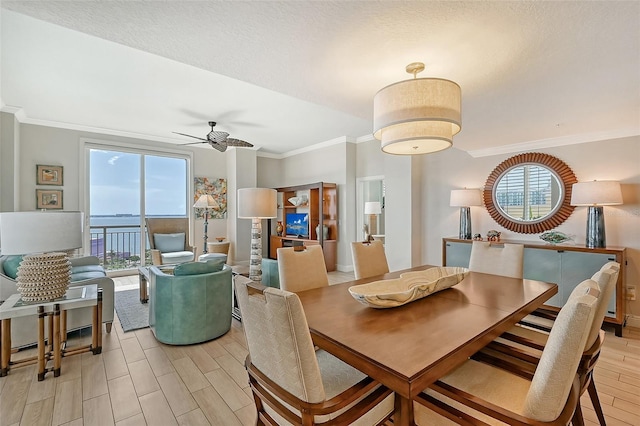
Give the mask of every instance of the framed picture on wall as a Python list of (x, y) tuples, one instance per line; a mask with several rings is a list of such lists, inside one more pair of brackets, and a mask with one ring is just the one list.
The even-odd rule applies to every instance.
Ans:
[(63, 186), (63, 166), (37, 165), (37, 176), (36, 185), (52, 185)]
[(63, 209), (63, 190), (52, 190), (36, 189), (36, 209)]

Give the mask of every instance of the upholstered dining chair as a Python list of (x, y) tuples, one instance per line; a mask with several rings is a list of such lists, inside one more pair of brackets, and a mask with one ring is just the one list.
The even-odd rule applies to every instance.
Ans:
[[(474, 355), (474, 359), (500, 365), (504, 368), (526, 377), (532, 376), (539, 361), (541, 352), (546, 345), (554, 320), (542, 317), (543, 322), (536, 320), (522, 322), (505, 333), (478, 353)], [(596, 310), (578, 369), (581, 387), (581, 394), (588, 390), (592, 404), (601, 425), (606, 425), (604, 416), (597, 392), (595, 383), (592, 378), (593, 370), (598, 359), (604, 338), (604, 333), (601, 329), (607, 306), (617, 282), (620, 265), (616, 262), (609, 262), (593, 275), (591, 280), (596, 282), (600, 291), (597, 302)], [(572, 292), (568, 299), (578, 297), (583, 293), (588, 281), (583, 281)]]
[(188, 218), (146, 218), (146, 225), (153, 265), (180, 264), (178, 263), (190, 262), (194, 260), (196, 249), (188, 244), (189, 229), (188, 224)]
[(387, 260), (382, 242), (378, 240), (374, 240), (370, 242), (351, 242), (351, 250), (355, 275), (355, 279), (366, 278), (383, 274), (388, 273), (389, 269)]
[(520, 244), (502, 243), (497, 243), (478, 241), (473, 241), (469, 264), (469, 268), (471, 271), (517, 278), (523, 278), (524, 245)]
[(323, 251), (321, 245), (311, 245), (307, 246), (277, 248), (277, 254), (280, 288), (287, 291), (297, 292), (329, 285)]
[(430, 386), (415, 399), (416, 424), (423, 425), (435, 425), (459, 423), (469, 424), (552, 425), (583, 425), (579, 402), (580, 383), (577, 371), (583, 349), (587, 340), (597, 305), (597, 298), (600, 292), (596, 281), (588, 280), (583, 288), (585, 293), (568, 301), (562, 308), (553, 326), (537, 367), (530, 380), (498, 367), (470, 359), (447, 375)]
[(392, 391), (345, 363), (322, 350), (315, 351), (302, 305), (296, 293), (263, 286), (244, 277), (236, 277), (235, 290), (243, 321), (243, 325), (249, 352), (245, 363), (258, 414), (258, 424), (273, 425), (378, 425), (389, 419), (394, 411), (394, 395)]

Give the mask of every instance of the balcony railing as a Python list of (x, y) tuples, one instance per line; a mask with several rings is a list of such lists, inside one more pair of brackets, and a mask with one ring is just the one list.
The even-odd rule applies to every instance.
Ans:
[[(91, 255), (96, 256), (100, 259), (103, 267), (107, 270), (131, 269), (141, 265), (141, 243), (140, 228), (133, 225), (110, 225), (108, 226), (90, 226), (90, 249)], [(151, 264), (150, 250), (146, 250), (145, 263)]]

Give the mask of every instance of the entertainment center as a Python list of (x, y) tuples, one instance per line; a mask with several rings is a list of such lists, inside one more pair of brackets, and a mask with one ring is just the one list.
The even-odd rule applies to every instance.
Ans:
[[(327, 270), (332, 271), (336, 270), (337, 256), (338, 214), (337, 185), (333, 183), (319, 182), (304, 185), (276, 188), (278, 195), (278, 216), (277, 220), (282, 222), (284, 231), (282, 236), (271, 234), (269, 240), (269, 257), (277, 260), (277, 249), (283, 247), (292, 247), (296, 243), (304, 245), (322, 245)], [(299, 202), (306, 198), (306, 202)], [(270, 223), (269, 230), (273, 228)]]

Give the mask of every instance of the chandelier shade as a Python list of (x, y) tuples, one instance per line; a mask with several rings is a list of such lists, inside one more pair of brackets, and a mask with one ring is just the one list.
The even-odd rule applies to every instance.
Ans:
[(459, 85), (450, 80), (434, 78), (414, 78), (389, 85), (378, 92), (374, 98), (374, 137), (381, 141), (382, 151), (392, 154), (405, 155), (422, 154), (440, 151), (451, 147), (453, 143), (453, 136), (461, 130), (461, 90)]

